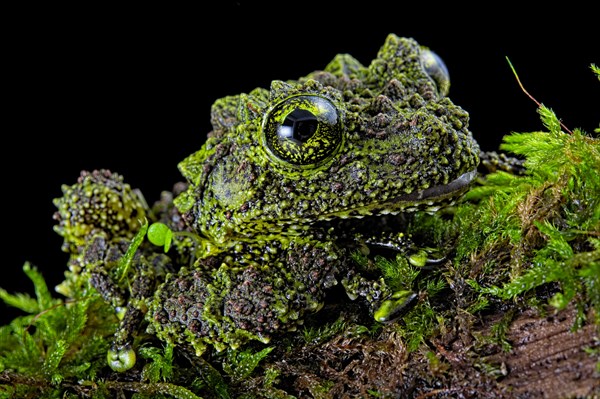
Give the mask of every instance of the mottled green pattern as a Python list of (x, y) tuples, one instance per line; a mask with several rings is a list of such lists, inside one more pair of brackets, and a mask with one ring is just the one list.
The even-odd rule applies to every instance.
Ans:
[[(390, 35), (376, 57), (367, 67), (349, 55), (338, 55), (326, 67), (297, 80), (273, 81), (269, 90), (261, 88), (215, 101), (210, 119), (213, 127), (204, 146), (180, 163), (179, 169), (187, 181), (185, 188), (163, 198), (150, 211), (134, 200), (125, 186), (116, 202), (108, 188), (121, 184), (120, 176), (109, 175), (92, 194), (92, 203), (119, 203), (122, 209), (114, 221), (107, 214), (109, 226), (100, 225), (95, 238), (87, 237), (97, 225), (76, 217), (82, 204), (73, 194), (83, 190), (79, 184), (65, 190), (65, 197), (57, 201), (61, 222), (58, 229), (68, 243), (82, 238), (84, 242), (66, 248), (90, 270), (92, 284), (112, 304), (128, 303), (110, 355), (111, 359), (129, 359), (136, 315), (145, 312), (150, 332), (171, 343), (188, 346), (201, 355), (209, 344), (218, 350), (238, 347), (249, 340), (268, 341), (274, 334), (297, 328), (306, 314), (322, 308), (327, 290), (340, 283), (351, 299), (363, 298), (379, 320), (388, 321), (396, 317), (417, 297), (408, 291), (394, 292), (379, 273), (365, 272), (351, 260), (351, 252), (383, 245), (415, 257), (407, 248), (412, 244), (401, 232), (401, 222), (389, 216), (419, 209), (434, 211), (466, 191), (478, 165), (479, 148), (468, 129), (468, 114), (446, 97), (449, 86), (447, 69), (436, 55), (413, 40)], [(145, 242), (138, 248), (128, 280), (142, 283), (128, 285), (126, 280), (112, 281), (115, 267), (108, 260), (103, 271), (101, 258), (125, 238), (131, 240), (139, 226), (130, 220), (147, 215), (151, 222), (160, 221), (170, 228), (167, 258), (154, 256), (160, 249)], [(165, 230), (162, 226), (158, 242), (163, 245)], [(93, 208), (90, 213), (104, 219), (103, 213)], [(132, 367), (128, 360), (117, 369)]]
[[(64, 238), (62, 249), (70, 254), (69, 269), (65, 274), (66, 278), (57, 288), (58, 292), (68, 297), (72, 297), (77, 290), (72, 287), (84, 285), (89, 277), (80, 273), (86, 268), (90, 269), (89, 260), (84, 260), (83, 252), (94, 241), (94, 237), (99, 234), (108, 240), (119, 240), (126, 241), (133, 238), (140, 227), (140, 221), (146, 217), (148, 209), (140, 193), (125, 183), (122, 176), (107, 170), (97, 170), (92, 172), (83, 171), (75, 185), (62, 187), (63, 196), (54, 201), (57, 211), (54, 216), (58, 223), (54, 226), (54, 230)], [(115, 258), (111, 263), (117, 263)]]
[[(478, 162), (478, 147), (467, 128), (469, 115), (447, 98), (439, 96), (434, 80), (423, 70), (420, 60), (424, 50), (415, 41), (390, 35), (374, 61), (366, 68), (348, 55), (339, 56), (322, 71), (316, 71), (297, 81), (274, 81), (268, 93), (263, 89), (218, 100), (213, 107), (212, 121), (214, 129), (204, 147), (181, 163), (179, 168), (191, 184), (187, 193), (176, 202), (198, 231), (215, 242), (226, 243), (234, 236), (255, 236), (266, 231), (279, 230), (282, 224), (303, 225), (328, 218), (380, 213), (384, 211), (398, 212), (414, 204), (397, 201), (398, 197), (434, 186), (445, 184), (474, 169)], [(270, 133), (262, 130), (264, 121), (278, 104), (300, 95), (321, 96), (336, 106), (343, 125), (336, 154), (313, 168), (294, 168), (285, 162), (277, 162), (263, 144)]]
[[(467, 128), (469, 115), (444, 96), (448, 89), (447, 73), (438, 58), (412, 40), (390, 35), (374, 61), (366, 68), (349, 55), (338, 55), (326, 68), (294, 81), (273, 81), (269, 91), (261, 89), (216, 101), (212, 110), (213, 130), (204, 146), (181, 163), (179, 168), (190, 183), (189, 189), (175, 200), (187, 221), (203, 237), (214, 244), (212, 255), (223, 260), (210, 273), (188, 270), (166, 281), (152, 305), (156, 332), (168, 339), (179, 340), (185, 335), (200, 353), (205, 343), (237, 345), (248, 338), (265, 340), (273, 333), (302, 322), (302, 313), (321, 308), (325, 289), (341, 280), (352, 297), (364, 296), (378, 302), (391, 292), (380, 282), (368, 281), (353, 272), (347, 259), (348, 248), (341, 247), (336, 233), (321, 232), (317, 238), (315, 223), (320, 221), (399, 212), (409, 209), (432, 206), (438, 201), (454, 197), (466, 188), (465, 184), (447, 193), (421, 199), (416, 193), (449, 183), (476, 168), (478, 161), (478, 147)], [(308, 111), (318, 122), (315, 133), (305, 142), (280, 140), (277, 129), (297, 110)], [(313, 278), (303, 273), (312, 270)], [(186, 298), (173, 299), (180, 293)]]
[(105, 231), (110, 237), (119, 236), (132, 238), (139, 227), (139, 221), (144, 219), (146, 212), (143, 201), (139, 193), (132, 189), (128, 184), (124, 183), (122, 176), (103, 170), (90, 173), (83, 171), (76, 185), (62, 187), (63, 197), (57, 199), (53, 202), (58, 209), (54, 218), (59, 222), (55, 227), (55, 231), (65, 238), (65, 249), (71, 252), (79, 252), (78, 248), (85, 244), (90, 235), (94, 231)]

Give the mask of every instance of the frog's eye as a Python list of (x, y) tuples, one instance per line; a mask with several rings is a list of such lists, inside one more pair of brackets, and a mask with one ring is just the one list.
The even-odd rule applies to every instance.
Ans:
[(269, 152), (277, 159), (296, 166), (315, 166), (328, 159), (334, 154), (341, 144), (342, 138), (341, 119), (335, 106), (325, 98), (313, 95), (302, 95), (288, 98), (277, 105), (267, 113), (263, 122), (263, 138)]
[(420, 55), (421, 64), (425, 72), (430, 76), (437, 86), (438, 92), (443, 98), (449, 94), (450, 81), (448, 69), (443, 61), (437, 54), (430, 50), (424, 49)]

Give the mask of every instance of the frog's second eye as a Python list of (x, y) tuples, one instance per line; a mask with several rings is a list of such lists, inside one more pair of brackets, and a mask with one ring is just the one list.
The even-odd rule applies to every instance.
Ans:
[(436, 84), (439, 94), (443, 97), (447, 96), (449, 92), (450, 84), (449, 72), (444, 62), (437, 54), (430, 50), (425, 49), (421, 53), (420, 57), (422, 66), (424, 70)]
[(322, 97), (312, 95), (289, 97), (275, 106), (265, 117), (263, 124), (263, 138), (269, 152), (279, 160), (298, 166), (315, 166), (326, 160), (336, 152), (342, 140), (341, 123), (340, 117), (335, 106), (328, 100)]

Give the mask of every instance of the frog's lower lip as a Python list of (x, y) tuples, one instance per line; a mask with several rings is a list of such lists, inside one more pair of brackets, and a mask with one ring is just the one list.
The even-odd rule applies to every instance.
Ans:
[(453, 203), (462, 193), (466, 191), (471, 183), (477, 175), (477, 171), (473, 170), (465, 173), (447, 184), (435, 186), (430, 188), (395, 197), (382, 203), (374, 204), (370, 207), (366, 207), (358, 211), (354, 216), (394, 214), (419, 210), (424, 210), (433, 212), (446, 205)]
[(360, 207), (329, 215), (321, 220), (330, 220), (336, 217), (343, 218), (352, 218), (377, 215), (396, 214), (413, 211), (422, 210), (433, 212), (446, 205), (450, 204), (463, 193), (466, 192), (470, 184), (477, 175), (477, 171), (473, 170), (465, 173), (447, 184), (435, 186), (424, 190), (417, 191), (388, 199), (384, 202), (374, 202), (369, 205)]
[(477, 171), (473, 170), (463, 174), (454, 180), (447, 184), (435, 186), (424, 190), (412, 192), (412, 193), (400, 196), (395, 198), (394, 203), (403, 202), (414, 203), (418, 203), (424, 200), (433, 199), (443, 199), (449, 197), (454, 197), (459, 192), (467, 188), (477, 175)]

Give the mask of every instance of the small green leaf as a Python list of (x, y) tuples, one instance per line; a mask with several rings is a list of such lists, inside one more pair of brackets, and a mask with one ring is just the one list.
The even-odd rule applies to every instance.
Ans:
[(153, 383), (158, 382), (161, 380), (166, 381), (172, 377), (173, 373), (173, 345), (167, 345), (164, 350), (164, 351), (158, 348), (152, 347), (146, 347), (140, 348), (139, 352), (142, 357), (146, 359), (151, 359), (152, 361), (147, 363), (142, 370), (142, 379)]
[(165, 253), (169, 251), (171, 244), (173, 236), (173, 232), (165, 223), (156, 222), (149, 226), (147, 235), (150, 242), (157, 246), (164, 246)]
[(61, 361), (67, 350), (69, 346), (67, 342), (63, 340), (59, 340), (49, 347), (44, 363), (42, 367), (42, 371), (48, 376), (50, 376), (53, 381), (58, 379), (58, 383), (62, 378), (58, 377), (56, 372)]
[(26, 293), (22, 293), (10, 294), (5, 289), (0, 288), (0, 299), (8, 305), (22, 310), (27, 313), (32, 314), (40, 312), (38, 301), (32, 298)]
[(165, 237), (164, 251), (166, 254), (169, 250), (172, 242), (173, 235), (173, 232), (170, 230), (168, 230)]
[(68, 344), (72, 343), (78, 339), (82, 331), (85, 327), (88, 319), (87, 312), (90, 300), (81, 300), (74, 303), (69, 307), (66, 322), (66, 327), (63, 334)]
[(157, 246), (163, 246), (165, 243), (165, 239), (167, 232), (171, 231), (169, 227), (163, 223), (157, 222), (151, 224), (148, 229), (147, 235), (150, 242)]

